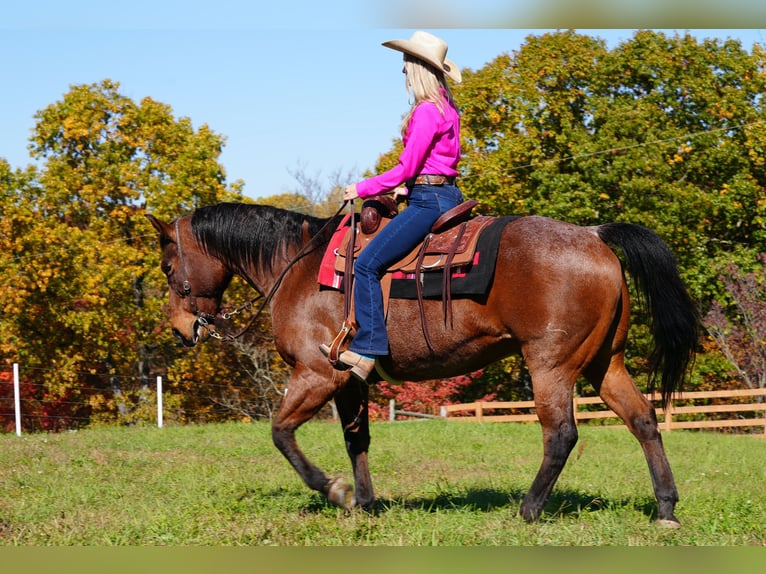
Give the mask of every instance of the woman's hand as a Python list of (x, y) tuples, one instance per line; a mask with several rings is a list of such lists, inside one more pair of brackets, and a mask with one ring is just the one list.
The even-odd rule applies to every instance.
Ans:
[(394, 199), (397, 203), (404, 200), (408, 198), (408, 191), (406, 187), (401, 186), (394, 189), (393, 193)]
[(353, 200), (358, 198), (357, 188), (356, 183), (349, 185), (345, 187), (343, 197), (344, 200), (347, 201)]

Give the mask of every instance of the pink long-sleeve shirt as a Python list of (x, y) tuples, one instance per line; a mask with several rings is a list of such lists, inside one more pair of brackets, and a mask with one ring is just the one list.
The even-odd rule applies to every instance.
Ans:
[(402, 140), (404, 148), (395, 167), (383, 173), (357, 183), (357, 194), (361, 199), (387, 192), (403, 184), (406, 180), (421, 174), (430, 174), (452, 176), (458, 175), (457, 167), (460, 157), (460, 117), (458, 112), (445, 97), (442, 104), (443, 114), (433, 102), (427, 101), (420, 102), (414, 109), (407, 131)]

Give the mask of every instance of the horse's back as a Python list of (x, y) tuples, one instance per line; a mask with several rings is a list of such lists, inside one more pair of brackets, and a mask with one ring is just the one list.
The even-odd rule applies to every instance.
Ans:
[(503, 292), (509, 281), (516, 292), (522, 292), (536, 299), (548, 291), (562, 295), (566, 292), (583, 292), (620, 289), (622, 282), (622, 272), (619, 260), (610, 247), (588, 228), (540, 216), (530, 216), (517, 219), (508, 224), (502, 235), (496, 268), (496, 283), (492, 292)]
[[(420, 324), (416, 301), (392, 301), (389, 314), (389, 330), (393, 363), (427, 369), (430, 376), (447, 376), (472, 370), (521, 350), (531, 341), (546, 342), (552, 353), (570, 353), (595, 331), (602, 337), (613, 323), (622, 295), (622, 274), (619, 260), (607, 245), (586, 228), (539, 216), (517, 218), (506, 224), (501, 235), (493, 281), (485, 298), (452, 299), (453, 319), (451, 324), (444, 324), (440, 303), (434, 301), (426, 310), (429, 317), (429, 331), (435, 347), (430, 351), (413, 328)], [(412, 381), (419, 372), (400, 372), (392, 363), (393, 374)]]

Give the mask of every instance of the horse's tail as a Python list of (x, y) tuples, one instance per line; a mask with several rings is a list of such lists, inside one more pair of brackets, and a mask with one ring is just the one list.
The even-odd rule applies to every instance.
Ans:
[(602, 240), (621, 249), (624, 255), (625, 265), (634, 282), (640, 301), (651, 315), (651, 328), (654, 339), (654, 348), (650, 356), (650, 369), (648, 383), (649, 393), (654, 390), (658, 375), (664, 404), (668, 404), (673, 394), (680, 391), (686, 378), (688, 368), (693, 364), (699, 335), (699, 315), (680, 277), (675, 257), (661, 237), (649, 229), (635, 224), (616, 222), (601, 225), (593, 228)]

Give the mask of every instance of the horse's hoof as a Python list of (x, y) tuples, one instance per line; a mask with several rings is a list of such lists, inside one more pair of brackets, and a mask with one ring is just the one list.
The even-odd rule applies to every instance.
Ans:
[(522, 503), (518, 514), (522, 517), (525, 522), (530, 523), (537, 521), (540, 517), (542, 513), (542, 508), (533, 508), (531, 504)]
[(678, 520), (674, 519), (657, 519), (657, 525), (664, 528), (673, 529), (681, 529), (681, 524)]
[(339, 507), (349, 510), (352, 508), (354, 500), (353, 495), (353, 490), (351, 486), (345, 483), (344, 479), (336, 478), (329, 482), (327, 496), (328, 500)]

